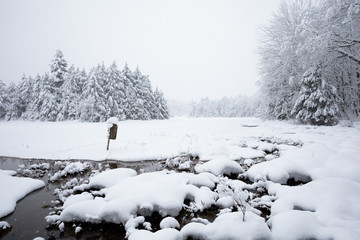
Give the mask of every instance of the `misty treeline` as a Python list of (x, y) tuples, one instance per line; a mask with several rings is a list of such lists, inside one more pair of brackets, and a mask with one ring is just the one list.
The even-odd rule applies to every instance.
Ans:
[(274, 119), (286, 119), (295, 118), (301, 122), (322, 125), (331, 125), (336, 123), (339, 118), (353, 119), (360, 116), (360, 0), (320, 0), (316, 1), (302, 0), (283, 1), (269, 24), (262, 28), (262, 43), (259, 51), (261, 59), (260, 64), (261, 78), (259, 82), (261, 97), (262, 115)]
[(68, 67), (68, 63), (64, 58), (62, 51), (58, 50), (50, 65), (50, 73), (46, 73), (35, 77), (28, 77), (24, 76), (22, 80), (19, 84), (11, 84), (7, 86), (0, 81), (0, 118), (4, 118), (8, 120), (20, 119), (50, 121), (77, 120), (93, 122), (104, 121), (110, 117), (116, 117), (120, 120), (132, 119), (137, 120), (160, 119), (166, 119), (169, 117), (167, 105), (162, 93), (157, 88), (153, 92), (148, 76), (142, 74), (138, 68), (134, 71), (130, 70), (127, 64), (124, 66), (123, 70), (119, 70), (115, 62), (108, 67), (103, 64), (99, 64), (91, 69), (88, 73), (73, 66)]
[(191, 109), (189, 115), (192, 117), (241, 117), (256, 116), (256, 110), (258, 106), (258, 101), (255, 100), (255, 97), (240, 96), (236, 97), (224, 97), (219, 100), (209, 100), (209, 98), (204, 98), (197, 102), (191, 102)]

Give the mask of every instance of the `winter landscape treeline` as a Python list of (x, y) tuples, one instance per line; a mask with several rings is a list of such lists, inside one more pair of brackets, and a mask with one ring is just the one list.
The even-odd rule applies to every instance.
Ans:
[(239, 96), (234, 98), (230, 97), (224, 97), (219, 100), (211, 100), (208, 98), (204, 98), (197, 102), (193, 102), (191, 105), (191, 109), (189, 115), (192, 117), (247, 117), (256, 115), (256, 111), (258, 104), (255, 97)]
[(261, 78), (259, 82), (260, 88), (262, 110), (261, 115), (275, 119), (287, 119), (294, 118), (302, 122), (320, 125), (324, 124), (329, 125), (335, 124), (339, 118), (346, 118), (351, 119), (360, 116), (360, 0), (321, 0), (317, 1), (299, 0), (282, 2), (278, 11), (274, 14), (270, 23), (262, 28), (263, 32), (262, 44), (259, 50)]
[(142, 74), (138, 68), (134, 71), (130, 70), (126, 63), (123, 70), (119, 70), (115, 62), (108, 67), (103, 64), (99, 64), (91, 69), (88, 73), (73, 66), (68, 67), (68, 63), (64, 58), (62, 51), (58, 50), (50, 65), (50, 73), (46, 73), (42, 75), (38, 74), (35, 78), (23, 76), (22, 81), (18, 84), (11, 84), (7, 86), (0, 81), (0, 117), (9, 120), (19, 119), (49, 121), (77, 120), (93, 122), (104, 121), (110, 117), (116, 117), (120, 120), (132, 119), (137, 120), (160, 119), (165, 119), (169, 118), (167, 103), (162, 94), (157, 88), (153, 92), (148, 76)]

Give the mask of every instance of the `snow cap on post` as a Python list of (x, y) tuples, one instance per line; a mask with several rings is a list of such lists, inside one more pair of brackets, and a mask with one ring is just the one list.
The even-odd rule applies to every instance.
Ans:
[(107, 135), (108, 139), (116, 140), (114, 139), (116, 139), (117, 131), (118, 119), (116, 117), (112, 117), (107, 120), (108, 136)]
[(118, 118), (114, 117), (112, 117), (107, 120), (107, 126), (109, 130), (114, 124), (118, 125)]

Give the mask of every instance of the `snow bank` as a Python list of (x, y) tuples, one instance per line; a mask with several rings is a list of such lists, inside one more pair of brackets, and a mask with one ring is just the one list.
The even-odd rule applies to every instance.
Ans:
[(16, 202), (31, 192), (44, 186), (46, 184), (42, 181), (29, 178), (16, 177), (10, 176), (14, 174), (14, 171), (8, 171), (0, 170), (0, 189), (1, 193), (0, 202), (0, 218), (5, 216), (13, 212), (16, 206)]
[(277, 215), (271, 218), (270, 225), (272, 228), (272, 233), (273, 239), (280, 240), (288, 240), (309, 239), (326, 240), (331, 238), (330, 234), (328, 233), (326, 228), (316, 219), (316, 215), (314, 213), (294, 210), (291, 210)]
[[(274, 227), (279, 222), (292, 221), (294, 224), (297, 220), (299, 225), (306, 222), (310, 217), (304, 213), (300, 216), (305, 216), (305, 221), (303, 218), (295, 219), (291, 219), (293, 210), (300, 209), (307, 213), (311, 213), (311, 217), (316, 219), (318, 223), (316, 226), (321, 225), (332, 238), (337, 239), (356, 239), (360, 234), (360, 229), (357, 227), (360, 226), (360, 207), (357, 203), (360, 199), (360, 184), (354, 181), (338, 178), (328, 178), (317, 180), (301, 186), (293, 187), (279, 186), (281, 185), (269, 183), (269, 193), (274, 194), (279, 198), (273, 204), (271, 210)], [(302, 233), (298, 228), (298, 235), (306, 234), (306, 227)], [(292, 231), (289, 223), (289, 230), (284, 227), (283, 231)], [(319, 234), (322, 236), (323, 231), (319, 228)], [(286, 233), (276, 232), (280, 235)], [(295, 212), (296, 216), (301, 214)], [(290, 216), (287, 220), (285, 216)]]

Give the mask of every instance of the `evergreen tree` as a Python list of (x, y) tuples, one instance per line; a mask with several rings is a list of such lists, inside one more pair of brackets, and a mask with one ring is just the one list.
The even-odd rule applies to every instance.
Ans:
[(39, 119), (39, 115), (42, 107), (43, 98), (40, 98), (40, 94), (42, 93), (43, 87), (43, 79), (38, 73), (35, 79), (29, 78), (29, 81), (32, 82), (32, 90), (30, 96), (29, 94), (29, 99), (31, 99), (31, 100), (28, 104), (25, 112), (23, 113), (22, 118), (25, 119), (31, 120), (35, 120)]
[(106, 120), (106, 108), (104, 99), (105, 99), (104, 91), (102, 86), (103, 80), (102, 66), (99, 65), (91, 70), (89, 76), (89, 80), (84, 90), (82, 98), (83, 99), (80, 110), (80, 120), (84, 121), (97, 122)]
[(115, 62), (113, 62), (110, 66), (107, 71), (108, 75), (108, 81), (106, 85), (104, 86), (105, 92), (105, 97), (108, 103), (109, 108), (108, 115), (109, 117), (116, 116), (118, 119), (123, 120), (126, 118), (125, 113), (124, 101), (125, 97), (125, 87), (124, 78), (122, 75)]
[(139, 67), (137, 67), (134, 73), (134, 77), (135, 81), (134, 87), (136, 90), (136, 95), (137, 101), (140, 106), (140, 109), (138, 115), (139, 115), (139, 119), (144, 120), (148, 120), (152, 118), (156, 118), (154, 99), (154, 97), (151, 89), (151, 85), (149, 81), (147, 76), (142, 75), (139, 69)]
[(51, 76), (47, 73), (44, 74), (42, 81), (42, 86), (41, 91), (39, 96), (40, 110), (38, 115), (37, 118), (38, 119), (42, 121), (56, 121), (58, 113), (58, 104), (56, 100), (57, 97), (56, 92), (53, 86), (54, 86), (54, 80), (52, 76)]
[(9, 108), (6, 115), (6, 119), (9, 120), (13, 120), (21, 118), (25, 118), (24, 116), (26, 112), (28, 109), (29, 105), (32, 101), (33, 97), (33, 80), (30, 76), (28, 79), (25, 75), (23, 75), (22, 80), (18, 86), (11, 84), (8, 89), (9, 95), (9, 100), (10, 102), (8, 108)]
[(316, 125), (333, 125), (337, 123), (338, 119), (339, 109), (338, 104), (340, 103), (340, 99), (337, 94), (335, 87), (330, 85), (325, 82), (321, 74), (321, 69), (320, 65), (315, 67), (312, 67), (307, 71), (304, 74), (301, 80), (302, 87), (300, 93), (300, 95), (297, 100), (292, 111), (292, 112), (299, 121), (304, 123), (308, 123)]
[(54, 79), (54, 87), (59, 89), (63, 84), (65, 81), (65, 77), (67, 70), (67, 62), (64, 58), (62, 51), (58, 50), (57, 50), (53, 60), (51, 62), (50, 66), (51, 74), (53, 75)]
[(132, 71), (131, 71), (126, 63), (123, 70), (122, 69), (122, 74), (124, 78), (125, 89), (125, 93), (124, 106), (126, 119), (139, 119), (138, 113), (140, 110), (139, 102), (137, 101), (136, 90), (134, 86), (135, 85), (136, 85)]
[(169, 117), (169, 113), (166, 100), (165, 99), (163, 96), (163, 93), (156, 88), (155, 92), (154, 93), (154, 97), (156, 106), (159, 112), (159, 113), (156, 119), (168, 119)]
[[(17, 86), (15, 84), (11, 83), (7, 89), (7, 94), (5, 100), (4, 98), (6, 109), (6, 111), (5, 120), (9, 121), (10, 120), (14, 120), (19, 119), (22, 115), (23, 114), (21, 106), (22, 105), (20, 101), (21, 99), (19, 95), (19, 91)], [(0, 101), (1, 103), (1, 98)]]
[(65, 81), (61, 88), (62, 90), (62, 97), (60, 101), (59, 108), (59, 112), (56, 119), (60, 121), (65, 120), (74, 120), (78, 118), (78, 105), (80, 98), (79, 92), (81, 91), (81, 72), (73, 66), (71, 66), (66, 74)]

